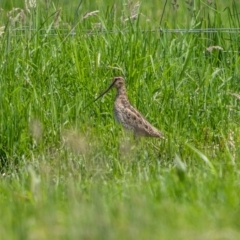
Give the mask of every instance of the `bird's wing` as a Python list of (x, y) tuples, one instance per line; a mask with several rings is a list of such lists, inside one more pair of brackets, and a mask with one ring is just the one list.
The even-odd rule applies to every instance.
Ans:
[(159, 137), (163, 137), (163, 133), (162, 135), (155, 127), (150, 124), (140, 112), (133, 107), (134, 106), (129, 105), (129, 106), (123, 109), (123, 124), (126, 128), (131, 129), (133, 130), (136, 135), (147, 136)]

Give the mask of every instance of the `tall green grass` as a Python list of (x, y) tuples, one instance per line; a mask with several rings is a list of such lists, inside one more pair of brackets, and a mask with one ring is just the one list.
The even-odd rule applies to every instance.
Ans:
[[(181, 28), (192, 29), (239, 27), (238, 1), (225, 2), (195, 1), (194, 5), (174, 1), (178, 8), (167, 1), (167, 8), (163, 10), (164, 2), (143, 3), (139, 9), (120, 1), (115, 5), (110, 1), (83, 2), (77, 12), (77, 2), (69, 6), (57, 2), (46, 5), (45, 1), (32, 8), (21, 5), (17, 2), (3, 1), (0, 25), (6, 27), (0, 37), (0, 161), (1, 178), (0, 185), (1, 239), (150, 239), (238, 239), (239, 231), (239, 123), (239, 36), (238, 32), (177, 32), (157, 31), (162, 17), (161, 29)], [(166, 140), (144, 138), (136, 141), (114, 121), (112, 110), (115, 93), (111, 92), (95, 103), (93, 101), (110, 83), (112, 78), (117, 75), (125, 76), (130, 102), (143, 113), (150, 122), (165, 134)], [(24, 8), (10, 12), (13, 6)]]

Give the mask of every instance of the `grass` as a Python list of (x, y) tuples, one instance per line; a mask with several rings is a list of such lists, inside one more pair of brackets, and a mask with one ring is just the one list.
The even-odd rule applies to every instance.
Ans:
[[(0, 37), (0, 109), (0, 157), (1, 161), (0, 202), (1, 221), (0, 225), (1, 239), (194, 239), (239, 239), (239, 185), (240, 181), (239, 168), (240, 137), (239, 118), (239, 34), (219, 31), (203, 33), (152, 31), (159, 27), (161, 13), (163, 15), (162, 28), (233, 28), (239, 26), (239, 3), (235, 1), (220, 1), (216, 2), (195, 1), (195, 5), (174, 1), (175, 7), (168, 1), (163, 13), (163, 3), (143, 3), (139, 9), (133, 5), (126, 6), (120, 1), (115, 5), (110, 1), (83, 2), (76, 17), (77, 2), (69, 6), (60, 2), (47, 5), (44, 1), (35, 7), (20, 9), (10, 12), (13, 7), (24, 7), (16, 1), (2, 3), (3, 13), (0, 19), (0, 26), (6, 27)], [(111, 92), (95, 103), (91, 102), (109, 85), (115, 75), (124, 75), (130, 100), (147, 118), (152, 124), (165, 133), (166, 140), (143, 138), (136, 142), (113, 119), (112, 109), (115, 92)], [(138, 16), (129, 20), (125, 16)]]

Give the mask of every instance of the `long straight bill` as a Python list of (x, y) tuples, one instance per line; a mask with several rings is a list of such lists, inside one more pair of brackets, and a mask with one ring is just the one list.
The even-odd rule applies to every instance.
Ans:
[(96, 98), (93, 102), (95, 102), (96, 101), (109, 91), (113, 86), (115, 82), (115, 79), (108, 88)]

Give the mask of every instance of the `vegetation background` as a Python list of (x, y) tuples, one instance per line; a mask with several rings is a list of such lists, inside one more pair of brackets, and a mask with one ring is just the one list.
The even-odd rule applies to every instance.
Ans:
[[(240, 56), (240, 2), (232, 0), (153, 1), (67, 1), (1, 0), (0, 5), (0, 167), (0, 239), (7, 239), (205, 239), (240, 239), (240, 220), (240, 170), (239, 166), (240, 142), (239, 112), (240, 88), (239, 66)], [(143, 138), (136, 141), (118, 125), (114, 121), (112, 111), (115, 92), (111, 92), (96, 103), (92, 102), (109, 84), (115, 75), (124, 75), (130, 100), (147, 118), (150, 122), (165, 134), (166, 140)]]

